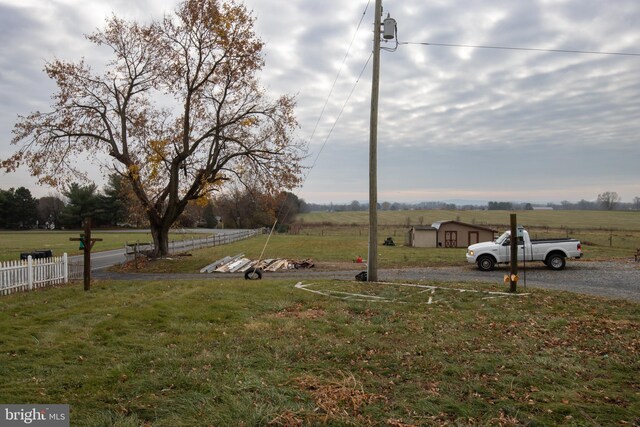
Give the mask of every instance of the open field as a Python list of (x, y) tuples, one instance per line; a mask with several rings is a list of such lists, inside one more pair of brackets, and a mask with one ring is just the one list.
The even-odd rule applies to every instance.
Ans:
[[(640, 212), (568, 211), (518, 211), (518, 221), (528, 228), (533, 238), (570, 236), (582, 240), (586, 259), (593, 260), (619, 258), (632, 259), (636, 249), (640, 248)], [(299, 215), (297, 233), (284, 240), (274, 237), (267, 248), (266, 257), (311, 258), (318, 261), (349, 262), (359, 255), (366, 258), (368, 237), (367, 212), (314, 213)], [(438, 220), (457, 220), (495, 228), (501, 231), (508, 228), (509, 212), (501, 211), (381, 211), (378, 230), (380, 244), (387, 237), (392, 237), (398, 246), (394, 248), (380, 247), (381, 265), (385, 267), (444, 265), (464, 264), (464, 248), (446, 250), (402, 247), (409, 225), (429, 224)], [(77, 242), (68, 241), (70, 237), (78, 237), (79, 231), (27, 231), (23, 232), (0, 232), (0, 261), (18, 259), (21, 252), (37, 249), (52, 249), (56, 255), (66, 252), (71, 255), (80, 254)], [(95, 251), (122, 248), (126, 242), (147, 242), (151, 240), (150, 233), (108, 233), (97, 230), (92, 235), (105, 240), (96, 244)], [(250, 246), (227, 246), (221, 250), (215, 249), (193, 252), (199, 258), (188, 271), (196, 271), (204, 265), (195, 266), (219, 255), (230, 255), (237, 247), (258, 257), (266, 240), (250, 239)], [(174, 233), (171, 238), (176, 240), (203, 236), (190, 234)]]
[[(28, 252), (41, 249), (51, 249), (56, 257), (66, 253), (70, 255), (82, 254), (77, 241), (70, 241), (69, 238), (78, 238), (81, 231), (71, 231), (37, 231), (0, 231), (0, 261), (18, 260), (21, 252)], [(148, 242), (152, 241), (151, 233), (145, 232), (106, 232), (98, 230), (92, 230), (92, 237), (104, 239), (94, 245), (94, 251), (100, 251), (124, 248), (126, 242)], [(189, 239), (194, 237), (199, 238), (205, 236), (201, 234), (173, 233), (169, 239), (178, 240)]]
[[(359, 233), (360, 228), (346, 227), (329, 227), (310, 230), (309, 234), (302, 232), (296, 235), (274, 234), (266, 245), (268, 236), (264, 235), (227, 245), (191, 251), (188, 257), (175, 257), (169, 260), (152, 261), (143, 267), (145, 272), (165, 272), (196, 273), (205, 266), (223, 257), (242, 253), (251, 259), (257, 260), (264, 249), (263, 259), (282, 258), (297, 260), (311, 258), (319, 269), (362, 269), (362, 265), (352, 262), (360, 255), (366, 260), (368, 249), (368, 240), (366, 229)], [(415, 248), (402, 245), (402, 239), (394, 238), (398, 246), (379, 246), (379, 268), (401, 268), (459, 266), (468, 265), (465, 256), (466, 248)], [(615, 238), (615, 246), (609, 247), (607, 240), (609, 235), (585, 233), (577, 238), (588, 237), (583, 242), (584, 261), (614, 260), (634, 260), (635, 247), (640, 241), (640, 233), (632, 234), (626, 242), (626, 246), (619, 246), (623, 239)], [(382, 241), (388, 235), (393, 236), (392, 232), (380, 236)], [(535, 232), (532, 234), (542, 237), (543, 232)], [(593, 243), (601, 238), (601, 244)], [(581, 262), (572, 259), (571, 263)], [(551, 236), (558, 235), (551, 232)]]
[[(640, 211), (573, 211), (554, 210), (550, 211), (516, 211), (518, 218), (518, 223), (527, 227), (580, 230), (611, 230), (640, 231)], [(508, 228), (512, 211), (467, 210), (414, 210), (412, 211), (378, 211), (378, 224), (384, 226), (429, 225), (434, 222), (442, 220), (454, 220), (491, 227)], [(315, 212), (297, 215), (297, 220), (303, 224), (363, 225), (368, 224), (368, 212)]]
[[(265, 249), (268, 236), (264, 235), (227, 245), (190, 251), (188, 257), (174, 257), (168, 260), (153, 261), (144, 266), (144, 272), (163, 272), (196, 273), (205, 266), (228, 255), (245, 254), (248, 258), (257, 260), (265, 248), (263, 259), (282, 258), (297, 260), (311, 258), (319, 268), (335, 269), (364, 268), (360, 265), (353, 262), (359, 255), (366, 259), (367, 253), (367, 236), (355, 238), (344, 234), (335, 235), (273, 235)], [(400, 268), (453, 265), (466, 265), (465, 249), (414, 248), (405, 246), (379, 246), (379, 268)]]
[[(526, 227), (534, 238), (561, 237), (573, 237), (582, 241), (586, 259), (633, 258), (633, 254), (640, 246), (640, 212), (578, 211), (517, 211), (518, 223)], [(397, 244), (403, 244), (410, 226), (421, 225), (428, 225), (441, 220), (455, 220), (492, 228), (500, 232), (509, 228), (510, 211), (459, 211), (425, 210), (423, 211), (379, 211), (379, 219), (378, 236), (381, 243), (386, 237), (392, 237)], [(339, 236), (350, 236), (355, 239), (368, 239), (368, 212), (314, 212), (298, 215), (296, 231), (299, 235)]]
[[(212, 279), (199, 281), (145, 282), (97, 282), (89, 293), (74, 285), (0, 298), (0, 402), (69, 403), (72, 425), (109, 426), (170, 425), (513, 425), (637, 425), (640, 421), (640, 308), (638, 304), (539, 290), (526, 295), (499, 297), (489, 294), (446, 290), (450, 287), (484, 291), (498, 289), (493, 285), (469, 284), (442, 285), (435, 293), (396, 285), (377, 285), (324, 281), (308, 284), (326, 296), (303, 291), (286, 280), (245, 281)], [(368, 302), (342, 298), (351, 294), (370, 294)], [(371, 302), (378, 297), (388, 302)]]

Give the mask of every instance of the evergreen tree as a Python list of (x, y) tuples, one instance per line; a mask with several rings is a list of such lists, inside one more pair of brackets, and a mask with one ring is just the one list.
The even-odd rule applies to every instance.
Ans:
[(7, 191), (0, 190), (0, 227), (8, 229), (18, 229), (33, 228), (37, 226), (38, 219), (37, 206), (37, 200), (31, 194), (30, 190), (24, 187), (20, 187), (17, 189), (12, 188)]
[(74, 182), (68, 188), (63, 194), (68, 199), (68, 203), (63, 210), (60, 218), (63, 226), (67, 228), (81, 228), (85, 217), (96, 215), (100, 203), (95, 184), (91, 184), (86, 186), (82, 186)]

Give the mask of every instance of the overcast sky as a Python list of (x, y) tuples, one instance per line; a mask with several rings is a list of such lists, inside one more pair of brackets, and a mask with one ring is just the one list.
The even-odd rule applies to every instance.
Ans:
[[(640, 0), (386, 0), (382, 6), (397, 22), (400, 44), (395, 52), (382, 51), (381, 59), (378, 146), (378, 201), (494, 200), (539, 202), (593, 200), (603, 191), (616, 191), (627, 203), (640, 194), (640, 56), (605, 55), (433, 46), (419, 43), (497, 46), (565, 50), (640, 53)], [(310, 140), (308, 164), (315, 163), (298, 194), (308, 202), (344, 202), (368, 200), (369, 121), (372, 66), (366, 63), (372, 52), (373, 0), (245, 0), (257, 19), (256, 31), (266, 44), (262, 83), (276, 96), (284, 93), (297, 95), (298, 139)], [(104, 64), (107, 51), (97, 49), (82, 36), (100, 28), (111, 14), (144, 22), (175, 10), (176, 0), (0, 0), (0, 158), (5, 158), (16, 149), (8, 144), (17, 115), (48, 110), (55, 87), (43, 71), (44, 62), (56, 58), (75, 61), (84, 56), (89, 63)], [(26, 185), (39, 198), (52, 190), (36, 186), (26, 171), (0, 175), (1, 189)]]

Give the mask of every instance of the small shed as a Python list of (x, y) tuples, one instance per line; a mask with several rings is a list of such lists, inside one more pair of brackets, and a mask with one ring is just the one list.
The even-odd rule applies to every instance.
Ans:
[(408, 240), (409, 246), (416, 247), (437, 247), (437, 231), (434, 227), (428, 226), (412, 226), (409, 232)]
[(409, 236), (409, 244), (413, 247), (432, 247), (455, 248), (465, 248), (470, 245), (481, 242), (494, 240), (497, 232), (493, 229), (451, 220), (434, 222), (431, 226), (415, 226), (410, 229)]
[(462, 222), (450, 220), (448, 221), (441, 221), (433, 223), (432, 226), (438, 230), (437, 237), (438, 247), (454, 248), (461, 247), (467, 247), (470, 245), (481, 242), (494, 240), (498, 231), (492, 229)]

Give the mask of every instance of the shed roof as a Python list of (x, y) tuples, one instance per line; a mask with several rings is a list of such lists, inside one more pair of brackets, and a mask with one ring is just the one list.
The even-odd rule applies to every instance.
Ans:
[(466, 223), (458, 221), (450, 220), (441, 220), (443, 221), (439, 221), (432, 223), (432, 227), (438, 230), (440, 229), (440, 228), (443, 224), (452, 223), (462, 225), (473, 228), (481, 230), (483, 230), (491, 232), (496, 232), (496, 230), (486, 227), (484, 227), (473, 224)]
[(411, 228), (414, 230), (435, 230), (437, 229), (432, 226), (425, 226), (419, 225), (421, 226), (412, 226)]

